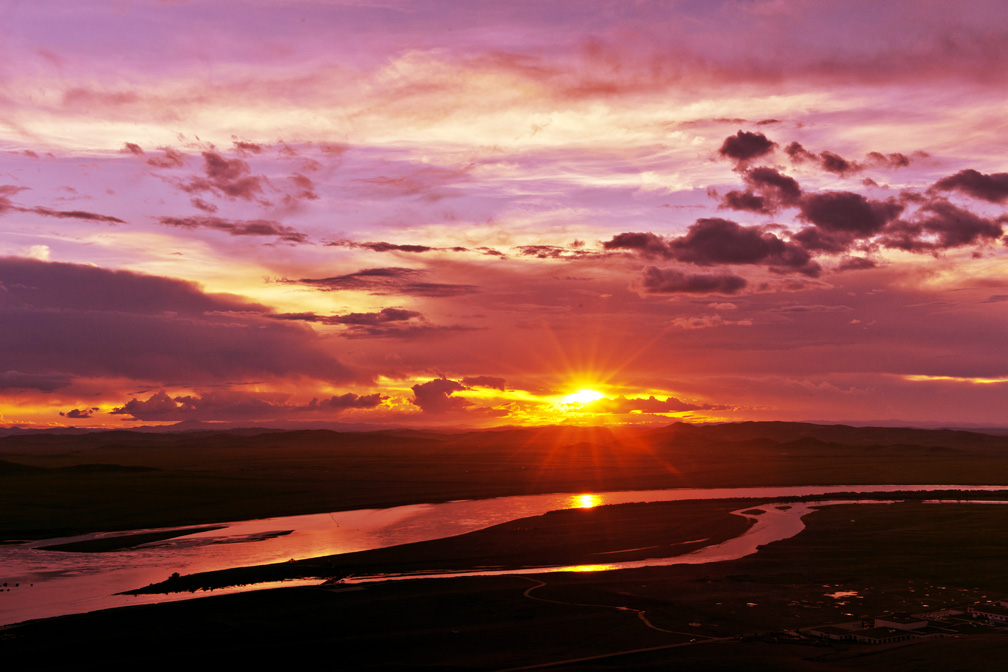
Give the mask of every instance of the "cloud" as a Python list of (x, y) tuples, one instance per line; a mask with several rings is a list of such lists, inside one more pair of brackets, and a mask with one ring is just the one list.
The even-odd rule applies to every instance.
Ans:
[(299, 173), (295, 174), (287, 178), (293, 189), (293, 193), (285, 194), (285, 199), (288, 203), (299, 200), (318, 200), (319, 196), (315, 189), (315, 184), (311, 179)]
[(198, 209), (211, 214), (216, 213), (219, 207), (202, 199), (197, 197), (194, 197), (190, 199), (191, 204)]
[(414, 399), (410, 402), (421, 408), (424, 413), (439, 414), (463, 410), (472, 403), (464, 399), (452, 396), (454, 392), (462, 391), (469, 389), (462, 383), (442, 377), (438, 379), (434, 379), (425, 383), (413, 385), (411, 388), (414, 394)]
[(409, 338), (453, 331), (468, 331), (474, 328), (457, 325), (442, 326), (430, 324), (420, 312), (396, 308), (385, 308), (380, 311), (369, 313), (350, 313), (343, 315), (322, 315), (315, 313), (286, 313), (271, 315), (273, 319), (302, 321), (332, 325), (346, 326), (341, 335), (347, 338)]
[(654, 266), (649, 266), (643, 270), (642, 274), (638, 281), (640, 289), (645, 293), (655, 294), (672, 293), (703, 294), (736, 294), (747, 286), (747, 281), (740, 276), (727, 274), (707, 275), (689, 275), (675, 269), (660, 269)]
[(103, 222), (113, 224), (124, 224), (125, 221), (113, 216), (78, 210), (64, 211), (38, 206), (29, 208), (15, 205), (8, 197), (29, 188), (12, 185), (0, 185), (0, 214), (12, 211), (37, 214), (41, 216), (65, 219), (76, 219)]
[(77, 210), (67, 211), (61, 211), (39, 206), (28, 208), (20, 207), (12, 205), (8, 199), (0, 197), (0, 215), (7, 210), (36, 214), (41, 216), (65, 219), (75, 219), (102, 222), (113, 224), (122, 224), (127, 223), (123, 220), (113, 216)]
[(539, 245), (526, 245), (515, 248), (521, 256), (526, 256), (535, 257), (541, 259), (560, 259), (564, 260), (594, 258), (600, 256), (598, 252), (582, 249), (583, 244), (578, 244), (567, 247), (562, 246), (538, 244)]
[(159, 390), (145, 400), (134, 398), (109, 412), (112, 415), (130, 416), (133, 420), (150, 421), (177, 421), (195, 419), (206, 421), (239, 420), (267, 420), (297, 413), (314, 412), (339, 413), (346, 410), (373, 408), (379, 405), (384, 397), (377, 393), (366, 395), (347, 393), (323, 399), (313, 398), (308, 404), (289, 404), (284, 396), (230, 390), (171, 396), (164, 390)]
[(720, 410), (728, 407), (709, 404), (696, 404), (685, 402), (674, 397), (668, 397), (663, 401), (652, 395), (646, 398), (628, 398), (622, 395), (614, 399), (604, 398), (583, 405), (585, 411), (597, 413), (628, 414), (635, 411), (650, 414), (678, 413), (703, 410)]
[(241, 158), (228, 159), (217, 152), (203, 151), (205, 177), (194, 177), (177, 185), (184, 191), (191, 193), (209, 192), (233, 199), (251, 200), (262, 193), (265, 180), (262, 176), (253, 176), (248, 163)]
[(291, 227), (283, 225), (276, 221), (259, 219), (238, 221), (209, 216), (193, 216), (189, 217), (159, 217), (159, 222), (164, 225), (190, 229), (207, 228), (222, 231), (234, 236), (274, 236), (284, 241), (298, 243), (308, 242), (307, 235)]
[(685, 235), (670, 239), (663, 239), (651, 233), (622, 233), (603, 243), (604, 249), (633, 249), (646, 257), (660, 257), (703, 266), (735, 264), (764, 264), (778, 272), (798, 272), (815, 278), (822, 270), (812, 259), (808, 252), (800, 246), (783, 240), (761, 227), (744, 227), (733, 221), (717, 218), (701, 218), (691, 225)]
[(47, 392), (51, 392), (69, 386), (72, 381), (72, 377), (64, 373), (50, 373), (44, 372), (30, 373), (14, 370), (0, 371), (0, 389), (32, 389)]
[(745, 191), (732, 191), (727, 193), (722, 200), (721, 206), (730, 209), (748, 211), (764, 214), (772, 214), (782, 208), (797, 205), (803, 193), (796, 180), (769, 167), (757, 167), (745, 172), (744, 179), (748, 187)]
[(983, 200), (993, 203), (1004, 203), (1008, 198), (1008, 173), (984, 174), (972, 169), (967, 169), (937, 181), (931, 188), (937, 191), (956, 191)]
[[(23, 372), (7, 380), (49, 391), (63, 386), (65, 379), (79, 377), (120, 377), (156, 383), (185, 379), (193, 384), (252, 378), (302, 376), (328, 382), (348, 380), (358, 375), (337, 360), (309, 327), (267, 320), (268, 308), (234, 296), (204, 293), (195, 283), (125, 271), (112, 271), (92, 266), (49, 262), (18, 258), (0, 258), (0, 284), (6, 288), (0, 308), (0, 371)], [(48, 379), (52, 371), (65, 372)]]
[(75, 408), (67, 412), (60, 412), (59, 415), (65, 417), (72, 419), (86, 419), (92, 417), (96, 411), (101, 410), (94, 406), (93, 408), (79, 409)]
[(929, 252), (965, 246), (981, 242), (994, 242), (1003, 236), (1003, 224), (1008, 222), (1008, 216), (1003, 215), (995, 220), (984, 218), (957, 207), (944, 200), (936, 200), (921, 207), (912, 221), (898, 221), (889, 226), (880, 240), (884, 246), (915, 252)]
[(501, 390), (505, 390), (506, 379), (502, 378), (487, 376), (478, 376), (474, 377), (463, 377), (462, 384), (469, 387), (481, 387)]
[(866, 238), (878, 233), (903, 212), (905, 206), (894, 199), (883, 201), (871, 201), (858, 193), (838, 191), (812, 194), (807, 195), (802, 199), (799, 217), (830, 234), (836, 234), (853, 238)]
[(720, 155), (734, 160), (739, 163), (744, 163), (752, 159), (763, 156), (773, 151), (777, 144), (761, 133), (755, 133), (739, 130), (736, 134), (725, 139), (718, 151)]
[(455, 185), (470, 181), (469, 172), (472, 166), (464, 166), (460, 168), (450, 168), (433, 165), (422, 165), (408, 164), (406, 174), (389, 176), (385, 175), (356, 179), (354, 182), (362, 186), (363, 195), (381, 199), (404, 197), (417, 197), (424, 201), (431, 203), (462, 194)]
[[(885, 154), (871, 150), (866, 156), (865, 163), (870, 166), (877, 167), (892, 168), (894, 169), (908, 167), (911, 162), (911, 158), (901, 153), (889, 153)], [(927, 156), (926, 152), (917, 152), (915, 156)]]
[(877, 264), (872, 260), (865, 257), (852, 257), (848, 256), (841, 261), (837, 268), (838, 271), (862, 270), (876, 268)]
[(354, 408), (373, 408), (378, 406), (384, 398), (378, 393), (359, 396), (353, 393), (346, 393), (342, 395), (334, 395), (327, 399), (320, 400), (313, 398), (306, 408), (309, 410), (322, 410), (339, 411)]
[(399, 244), (384, 242), (356, 242), (348, 240), (339, 240), (325, 243), (328, 246), (367, 249), (377, 252), (390, 252), (395, 251), (411, 253), (423, 253), (441, 249), (425, 245), (407, 244)]
[(310, 285), (325, 291), (348, 290), (366, 291), (375, 295), (394, 295), (398, 294), (431, 297), (448, 297), (476, 293), (480, 288), (470, 285), (423, 282), (422, 278), (427, 274), (425, 270), (400, 267), (381, 267), (366, 269), (350, 274), (325, 278), (307, 278), (296, 280), (282, 280), (282, 282)]
[(166, 146), (157, 148), (162, 151), (162, 156), (155, 156), (147, 158), (147, 163), (153, 167), (164, 168), (171, 168), (185, 166), (185, 155), (181, 152), (171, 147)]
[(236, 149), (242, 152), (249, 152), (255, 154), (261, 153), (263, 149), (262, 145), (252, 142), (235, 140), (233, 144)]
[[(823, 170), (843, 176), (862, 171), (867, 167), (894, 169), (910, 166), (911, 158), (901, 153), (882, 153), (875, 151), (868, 152), (863, 162), (848, 160), (835, 153), (825, 150), (817, 154), (811, 152), (797, 142), (792, 142), (784, 149), (794, 164), (809, 162), (814, 163)], [(927, 156), (927, 152), (914, 152), (914, 156)]]

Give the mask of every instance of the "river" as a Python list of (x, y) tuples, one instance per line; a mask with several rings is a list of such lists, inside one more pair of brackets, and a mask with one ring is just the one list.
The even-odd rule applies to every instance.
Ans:
[[(0, 547), (0, 624), (127, 605), (192, 598), (189, 593), (179, 595), (123, 596), (116, 593), (164, 580), (174, 571), (183, 574), (359, 551), (452, 536), (552, 510), (621, 503), (738, 498), (768, 499), (847, 492), (865, 493), (948, 490), (1008, 491), (1007, 486), (905, 485), (861, 486), (855, 485), (702, 489), (680, 489), (534, 495), (458, 501), (221, 523), (221, 529), (210, 530), (114, 552), (88, 553), (45, 550), (40, 547), (75, 541), (154, 531), (141, 530), (50, 539)], [(800, 518), (812, 508), (804, 504), (785, 508), (766, 504), (750, 530), (740, 537), (681, 556), (595, 566), (519, 570), (528, 573), (547, 571), (578, 571), (728, 560), (755, 552), (756, 546), (792, 536), (805, 527)], [(387, 580), (394, 577), (374, 577), (364, 580)]]

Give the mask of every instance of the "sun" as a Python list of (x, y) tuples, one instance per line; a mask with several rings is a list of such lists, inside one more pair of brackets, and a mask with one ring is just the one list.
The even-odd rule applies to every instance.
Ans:
[(573, 393), (569, 394), (563, 398), (563, 402), (568, 404), (573, 403), (583, 404), (596, 401), (604, 397), (604, 395), (597, 391), (583, 388)]

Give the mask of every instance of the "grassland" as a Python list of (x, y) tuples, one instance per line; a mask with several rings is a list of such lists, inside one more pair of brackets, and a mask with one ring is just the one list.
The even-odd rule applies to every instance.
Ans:
[[(892, 647), (839, 644), (816, 646), (781, 635), (786, 630), (896, 611), (912, 612), (1008, 596), (1008, 505), (908, 503), (826, 507), (806, 517), (807, 530), (740, 560), (697, 566), (672, 566), (610, 572), (411, 580), (352, 586), (280, 589), (78, 615), (24, 624), (0, 631), (0, 654), (52, 669), (89, 661), (116, 666), (150, 659), (191, 664), (196, 650), (202, 663), (285, 664), (312, 652), (339, 669), (506, 669), (573, 661), (557, 669), (826, 670), (975, 670), (996, 668), (1008, 647), (1008, 634), (984, 626), (963, 627), (964, 637)], [(533, 430), (464, 434), (396, 434), (334, 435), (330, 433), (140, 437), (118, 434), (79, 439), (28, 437), (0, 442), (0, 458), (14, 465), (2, 477), (3, 535), (12, 538), (61, 530), (119, 529), (162, 524), (203, 524), (234, 518), (505, 494), (633, 488), (866, 483), (1008, 483), (1006, 438), (966, 433), (764, 424), (625, 433)], [(697, 539), (696, 528), (729, 535), (742, 519), (726, 515), (736, 502), (685, 502), (546, 515), (539, 525), (518, 522), (471, 535), (329, 560), (329, 571), (386, 571), (582, 559), (615, 550)], [(96, 463), (119, 467), (74, 469)]]

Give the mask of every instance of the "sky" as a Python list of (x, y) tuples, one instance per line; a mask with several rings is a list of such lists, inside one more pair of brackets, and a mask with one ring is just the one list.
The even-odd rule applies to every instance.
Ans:
[(90, 2), (6, 0), (0, 11), (0, 427), (127, 427), (197, 421), (245, 425), (475, 427), (563, 423), (608, 425), (763, 420), (1004, 426), (1008, 407), (1008, 115), (1008, 17), (1002, 2), (791, 0), (470, 2), (463, 0), (115, 0)]

